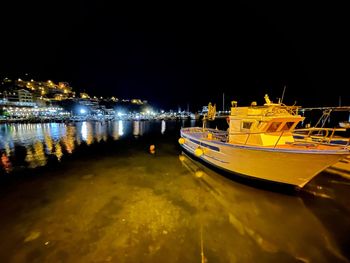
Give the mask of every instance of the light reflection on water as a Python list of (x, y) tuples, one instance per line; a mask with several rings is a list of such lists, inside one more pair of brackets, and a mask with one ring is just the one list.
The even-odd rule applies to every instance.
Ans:
[(166, 129), (166, 122), (163, 120), (162, 119), (161, 126), (161, 132), (163, 135)]
[(119, 122), (119, 131), (118, 129), (119, 136), (122, 136), (124, 134), (123, 127), (123, 122), (121, 119)]
[[(133, 124), (133, 134), (135, 137), (135, 138), (139, 136), (140, 134), (140, 121), (134, 121)], [(119, 134), (118, 135), (119, 137)]]
[(65, 154), (72, 154), (76, 148), (83, 143), (90, 145), (94, 143), (105, 142), (110, 138), (113, 140), (119, 140), (125, 137), (132, 136), (136, 138), (145, 134), (158, 127), (160, 134), (164, 134), (166, 130), (166, 121), (151, 122), (147, 121), (124, 121), (121, 120), (113, 122), (84, 122), (72, 124), (53, 123), (37, 124), (4, 124), (0, 125), (0, 148), (1, 158), (0, 165), (5, 172), (11, 172), (14, 167), (18, 166), (20, 157), (15, 149), (22, 148), (26, 149), (24, 159), (27, 168), (33, 168), (46, 165), (48, 157), (54, 156), (59, 162)]

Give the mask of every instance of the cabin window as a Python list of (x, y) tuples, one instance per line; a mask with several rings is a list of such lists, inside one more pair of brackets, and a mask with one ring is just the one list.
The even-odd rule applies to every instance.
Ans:
[(242, 129), (250, 129), (253, 123), (251, 122), (246, 122), (244, 121), (242, 125)]
[(283, 126), (281, 130), (284, 131), (289, 131), (291, 129), (295, 122), (286, 122), (284, 126)]
[(261, 128), (265, 123), (266, 125), (266, 122), (260, 121), (259, 120), (258, 127), (259, 128)]
[(269, 127), (268, 126), (267, 132), (273, 132), (277, 131), (282, 122), (272, 122)]

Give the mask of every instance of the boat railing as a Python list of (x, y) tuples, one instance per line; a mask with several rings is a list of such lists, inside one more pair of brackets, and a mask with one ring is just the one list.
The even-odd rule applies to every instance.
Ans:
[(205, 128), (205, 134), (204, 136), (208, 139), (213, 140), (217, 140), (223, 142), (227, 142), (228, 137), (228, 133), (226, 131), (218, 130), (210, 128)]
[[(321, 145), (325, 145), (332, 146), (344, 149), (348, 149), (350, 144), (350, 138), (346, 138), (346, 143), (341, 145), (332, 143), (331, 142), (330, 140), (324, 141), (323, 140), (311, 141), (307, 139), (302, 139), (288, 143), (290, 145), (306, 146), (316, 148), (320, 146)], [(229, 135), (232, 136), (239, 136), (246, 135), (247, 137), (245, 140), (244, 145), (248, 144), (249, 140), (251, 137), (251, 135), (259, 135), (263, 134), (268, 135), (272, 135), (276, 136), (276, 141), (273, 145), (275, 146), (272, 148), (276, 148), (282, 137), (285, 133), (285, 131), (274, 132), (270, 132), (263, 131), (259, 132), (230, 132)]]
[(199, 133), (203, 134), (203, 137), (207, 139), (216, 140), (218, 140), (222, 142), (226, 142), (228, 137), (227, 138), (228, 133), (226, 131), (209, 128), (189, 127), (191, 128), (187, 128), (183, 129), (186, 133), (186, 131), (192, 133)]
[(296, 138), (296, 136), (301, 137), (301, 139), (305, 140), (322, 141), (320, 142), (331, 144), (333, 139), (341, 140), (345, 143), (345, 142), (349, 143), (348, 138), (344, 137), (335, 137), (337, 131), (338, 132), (346, 132), (346, 129), (342, 128), (306, 128), (304, 129), (297, 129), (293, 131), (293, 134)]

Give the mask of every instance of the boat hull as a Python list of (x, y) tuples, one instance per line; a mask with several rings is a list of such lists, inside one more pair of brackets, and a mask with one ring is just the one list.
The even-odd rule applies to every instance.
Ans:
[[(337, 154), (333, 153), (321, 153), (311, 151), (303, 152), (280, 151), (272, 148), (264, 150), (252, 147), (247, 147), (243, 145), (237, 145), (214, 141), (198, 139), (198, 136), (193, 136), (189, 133), (180, 132), (185, 141), (181, 146), (189, 152), (195, 155), (204, 161), (221, 169), (254, 178), (296, 186), (301, 188), (320, 172), (332, 165), (341, 159), (347, 156), (346, 152)], [(201, 149), (200, 156), (196, 150), (197, 148)]]

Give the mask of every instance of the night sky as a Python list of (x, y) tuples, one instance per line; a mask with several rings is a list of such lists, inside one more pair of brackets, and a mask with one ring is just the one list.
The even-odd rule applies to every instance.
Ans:
[(300, 106), (338, 106), (340, 95), (342, 105), (350, 105), (349, 86), (349, 14), (344, 6), (329, 4), (299, 5), (254, 3), (250, 1), (232, 2), (230, 6), (215, 3), (192, 5), (173, 2), (163, 5), (143, 5), (123, 6), (102, 1), (60, 1), (56, 3), (22, 2), (11, 1), (11, 6), (1, 6), (1, 40), (0, 77), (23, 77), (25, 73), (38, 80), (69, 81), (75, 90), (87, 92), (91, 95), (146, 99), (155, 105), (166, 109), (189, 106), (193, 111), (210, 101), (222, 108), (222, 93), (225, 93), (227, 107), (230, 100), (237, 100), (240, 106), (255, 100), (261, 105), (265, 92), (274, 100), (281, 95), (286, 84), (285, 103), (292, 104), (296, 101)]

